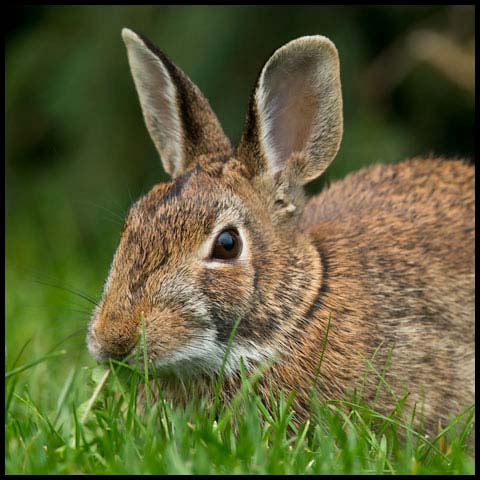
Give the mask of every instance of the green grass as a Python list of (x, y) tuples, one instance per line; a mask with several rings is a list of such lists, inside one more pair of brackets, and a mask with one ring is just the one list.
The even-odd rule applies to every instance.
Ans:
[[(53, 403), (33, 396), (23, 378), (35, 379), (39, 365), (67, 360), (69, 351), (59, 350), (24, 364), (13, 360), (6, 375), (6, 472), (29, 474), (148, 474), (157, 473), (180, 474), (330, 474), (465, 474), (474, 472), (474, 461), (465, 444), (472, 429), (474, 410), (473, 406), (456, 418), (432, 440), (414, 433), (408, 422), (402, 422), (398, 411), (387, 417), (380, 415), (355, 397), (349, 401), (313, 402), (312, 417), (299, 425), (293, 422), (292, 395), (272, 394), (271, 407), (267, 408), (254, 390), (259, 374), (248, 375), (242, 367), (242, 387), (229, 405), (214, 402), (213, 408), (202, 399), (194, 399), (184, 408), (176, 408), (165, 400), (149, 401), (141, 409), (136, 405), (137, 387), (141, 382), (149, 390), (151, 386), (159, 387), (160, 383), (154, 371), (140, 370), (116, 362), (108, 367), (72, 367), (64, 378), (51, 377), (47, 383), (51, 390), (45, 399), (57, 399)], [(399, 438), (401, 430), (407, 434)]]

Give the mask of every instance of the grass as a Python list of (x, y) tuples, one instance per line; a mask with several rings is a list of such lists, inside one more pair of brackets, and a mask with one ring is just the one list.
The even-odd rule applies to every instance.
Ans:
[[(266, 406), (254, 390), (259, 374), (250, 375), (241, 367), (242, 385), (234, 400), (226, 406), (215, 401), (213, 408), (202, 399), (194, 399), (184, 408), (176, 408), (164, 399), (146, 402), (143, 408), (138, 408), (136, 400), (138, 384), (144, 384), (148, 392), (151, 386), (161, 387), (158, 377), (145, 365), (143, 371), (116, 361), (108, 366), (72, 367), (65, 378), (51, 378), (49, 382), (50, 394), (57, 399), (53, 405), (32, 396), (21, 377), (35, 378), (39, 365), (62, 361), (67, 357), (69, 351), (59, 350), (21, 365), (17, 356), (6, 373), (6, 472), (28, 474), (154, 474), (442, 474), (474, 474), (474, 461), (465, 445), (472, 430), (474, 414), (473, 406), (457, 417), (432, 440), (416, 434), (408, 423), (402, 423), (398, 410), (387, 417), (380, 414), (361, 402), (356, 393), (351, 400), (322, 402), (314, 398), (311, 418), (300, 425), (293, 422), (292, 395), (272, 395), (270, 409)], [(398, 438), (400, 431), (406, 429), (405, 439)], [(222, 384), (220, 374), (217, 385)]]

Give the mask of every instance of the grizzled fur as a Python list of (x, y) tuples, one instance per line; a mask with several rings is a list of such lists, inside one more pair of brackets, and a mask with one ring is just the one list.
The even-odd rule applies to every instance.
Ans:
[[(241, 320), (226, 367), (226, 377), (222, 393), (226, 401), (235, 391), (241, 357), (249, 369), (265, 360), (273, 363), (258, 388), (268, 402), (269, 384), (297, 392), (295, 409), (304, 416), (330, 322), (317, 388), (322, 398), (339, 399), (363, 382), (368, 360), (375, 356), (364, 386), (363, 398), (377, 402), (377, 409), (388, 415), (399, 399), (409, 392), (408, 405), (423, 406), (425, 431), (435, 433), (438, 424), (474, 401), (474, 167), (460, 160), (412, 159), (393, 165), (374, 165), (337, 182), (306, 202), (302, 185), (323, 172), (338, 151), (342, 132), (341, 97), (337, 51), (331, 42), (321, 36), (300, 38), (279, 49), (264, 67), (251, 100), (245, 132), (237, 148), (232, 149), (206, 99), (178, 67), (142, 37), (128, 30), (123, 32), (146, 123), (172, 181), (157, 185), (131, 207), (105, 287), (103, 298), (93, 315), (88, 338), (90, 352), (99, 360), (128, 357), (138, 343), (141, 315), (145, 318), (148, 357), (163, 379), (166, 396), (181, 404), (193, 395), (213, 395), (212, 374), (219, 371), (234, 322)], [(237, 228), (244, 245), (238, 259), (217, 262), (209, 256), (215, 236), (226, 228)], [(169, 94), (162, 96), (149, 90), (157, 80)], [(387, 361), (386, 382), (377, 393), (379, 375)]]

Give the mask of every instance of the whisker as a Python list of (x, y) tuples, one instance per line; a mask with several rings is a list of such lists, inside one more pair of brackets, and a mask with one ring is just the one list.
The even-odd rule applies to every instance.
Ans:
[[(75, 288), (71, 287), (67, 287), (61, 286), (57, 284), (63, 281), (59, 278), (54, 276), (33, 268), (26, 268), (15, 266), (13, 268), (24, 273), (37, 276), (37, 278), (30, 278), (30, 281), (41, 284), (49, 286), (56, 288), (62, 289), (78, 296), (88, 301), (96, 306), (98, 304), (98, 300), (95, 299), (89, 295)], [(41, 277), (49, 279), (57, 283), (54, 284), (42, 279)]]
[(127, 180), (125, 175), (122, 175), (122, 180), (127, 191), (129, 196), (130, 201), (130, 205), (132, 205), (134, 202), (133, 198), (131, 194), (131, 192), (129, 188)]
[(85, 201), (83, 202), (78, 202), (81, 204), (93, 206), (109, 213), (115, 217), (115, 219), (119, 220), (123, 226), (125, 219), (122, 215), (118, 213), (113, 211), (108, 208), (90, 201)]
[(79, 329), (68, 335), (59, 341), (52, 349), (53, 352), (55, 350), (69, 340), (76, 338), (81, 337), (85, 338), (86, 333), (84, 329), (82, 328), (83, 329)]
[(87, 315), (89, 316), (93, 313), (89, 310), (86, 310), (73, 308), (67, 307), (63, 307), (62, 310), (64, 311), (77, 313)]
[(82, 298), (87, 301), (96, 306), (98, 305), (98, 301), (92, 298), (88, 295), (70, 288), (54, 284), (40, 280), (36, 279), (32, 280), (37, 283), (56, 288), (63, 290), (78, 296), (78, 297)]
[(124, 223), (119, 221), (118, 220), (107, 217), (102, 217), (102, 219), (100, 220), (110, 222), (117, 226), (122, 227), (123, 227)]
[(78, 313), (90, 316), (92, 313), (92, 309), (72, 308), (74, 307), (79, 307), (73, 303), (72, 306), (68, 305), (34, 305), (36, 306), (28, 305), (24, 306), (25, 310), (36, 312), (36, 313), (40, 311), (42, 312), (46, 311), (53, 314), (63, 312), (71, 312)]
[(43, 333), (51, 336), (58, 335), (66, 333), (65, 330), (70, 331), (72, 325), (80, 325), (80, 329), (84, 330), (85, 332), (88, 327), (88, 319), (84, 318), (76, 318), (78, 319), (71, 318), (68, 320), (79, 321), (74, 323), (65, 323), (64, 318), (60, 318), (56, 321), (52, 322), (47, 326), (43, 327)]

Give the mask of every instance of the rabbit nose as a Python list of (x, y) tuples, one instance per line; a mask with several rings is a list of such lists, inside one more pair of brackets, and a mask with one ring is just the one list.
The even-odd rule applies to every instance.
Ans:
[(117, 359), (118, 360), (123, 358), (129, 354), (137, 343), (137, 328), (114, 321), (110, 318), (107, 322), (103, 321), (98, 322), (94, 329), (91, 341), (96, 344), (97, 357)]
[(120, 360), (127, 356), (132, 350), (136, 342), (132, 341), (130, 337), (126, 337), (122, 335), (110, 335), (107, 337), (97, 337), (100, 341), (101, 348), (105, 355), (113, 359)]

